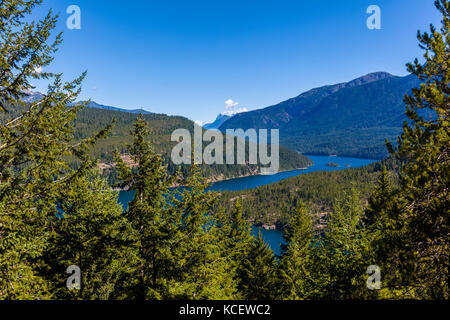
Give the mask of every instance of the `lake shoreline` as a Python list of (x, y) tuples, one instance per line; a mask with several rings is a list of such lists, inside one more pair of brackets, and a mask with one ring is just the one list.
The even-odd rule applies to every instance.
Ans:
[[(211, 180), (211, 178), (207, 179), (207, 182), (210, 183), (214, 183), (219, 182), (226, 181), (243, 178), (248, 177), (258, 176), (262, 176), (265, 174), (259, 173), (255, 174), (249, 174), (241, 175), (234, 177), (230, 177), (222, 179), (215, 180)], [(273, 174), (273, 175), (285, 172), (288, 172), (300, 170), (306, 170), (310, 167), (315, 165), (313, 163), (313, 165), (305, 167), (292, 169), (280, 170), (277, 173)]]
[[(241, 175), (233, 177), (229, 177), (221, 179), (221, 178), (217, 179), (213, 178), (207, 178), (206, 182), (210, 184), (215, 184), (213, 183), (228, 181), (242, 178), (258, 176), (262, 176), (265, 174), (259, 173), (254, 174), (248, 173), (250, 174)], [(279, 174), (279, 173), (295, 171), (300, 170), (306, 170), (310, 167), (315, 165), (313, 163), (313, 165), (305, 167), (298, 168), (292, 169), (280, 170), (276, 173), (274, 174)], [(129, 189), (127, 188), (113, 188), (113, 191), (129, 191)], [(175, 184), (171, 186), (171, 188), (182, 187), (186, 185)]]

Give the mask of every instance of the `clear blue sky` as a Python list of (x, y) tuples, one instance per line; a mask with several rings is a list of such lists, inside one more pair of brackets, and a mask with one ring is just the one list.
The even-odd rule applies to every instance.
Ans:
[[(42, 16), (49, 7), (60, 13), (59, 31), (64, 31), (64, 41), (48, 71), (63, 72), (66, 80), (72, 79), (84, 70), (88, 70), (88, 76), (83, 85), (82, 99), (92, 98), (98, 103), (126, 108), (143, 108), (153, 112), (182, 115), (194, 120), (212, 121), (223, 110), (227, 99), (239, 102), (239, 107), (250, 109), (262, 108), (285, 100), (311, 88), (350, 80), (370, 72), (385, 71), (398, 75), (406, 75), (405, 64), (423, 53), (417, 46), (416, 34), (418, 29), (427, 30), (430, 23), (440, 25), (440, 17), (431, 0), (349, 0), (267, 1), (225, 0), (194, 1), (166, 0), (154, 1), (76, 0), (44, 0), (44, 6), (36, 12), (36, 18)], [(67, 30), (66, 25), (66, 7), (76, 3), (81, 9), (81, 30)], [(366, 27), (367, 7), (374, 4), (381, 8), (382, 30), (370, 30)], [(35, 84), (38, 91), (45, 91), (45, 84), (41, 82)]]

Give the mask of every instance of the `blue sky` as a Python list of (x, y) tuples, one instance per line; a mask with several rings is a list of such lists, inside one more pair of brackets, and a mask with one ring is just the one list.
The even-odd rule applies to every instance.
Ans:
[[(233, 99), (236, 108), (257, 109), (275, 104), (314, 87), (348, 81), (373, 71), (386, 71), (396, 75), (406, 75), (405, 64), (422, 55), (422, 51), (417, 47), (416, 30), (427, 30), (430, 23), (439, 25), (440, 17), (431, 0), (371, 0), (247, 1), (243, 0), (201, 1), (162, 0), (158, 1), (74, 0), (44, 0), (44, 6), (35, 12), (35, 18), (41, 17), (50, 7), (61, 15), (57, 30), (64, 32), (64, 41), (47, 71), (63, 72), (66, 80), (72, 79), (87, 69), (88, 75), (83, 86), (82, 100), (90, 98), (99, 103), (124, 108), (143, 108), (153, 112), (185, 116), (193, 120), (211, 121), (225, 109), (225, 101)], [(81, 30), (66, 29), (66, 8), (73, 3), (81, 8)], [(366, 26), (367, 15), (366, 10), (369, 5), (378, 5), (381, 9), (381, 30), (369, 30)], [(46, 83), (36, 82), (37, 91), (45, 91)]]

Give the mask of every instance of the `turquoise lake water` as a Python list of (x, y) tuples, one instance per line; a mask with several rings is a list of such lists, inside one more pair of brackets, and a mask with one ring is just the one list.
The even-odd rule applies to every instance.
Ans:
[[(281, 172), (273, 175), (261, 175), (232, 179), (213, 183), (208, 190), (218, 191), (223, 190), (237, 191), (241, 190), (250, 189), (276, 182), (281, 180), (300, 175), (305, 173), (317, 171), (333, 171), (364, 166), (377, 161), (377, 160), (341, 157), (317, 156), (307, 155), (314, 163), (314, 165), (304, 169)], [(269, 245), (276, 255), (280, 255), (281, 251), (280, 245), (284, 243), (283, 232), (278, 230), (267, 230), (260, 228), (252, 227), (252, 234), (257, 235), (258, 231), (260, 231), (264, 239)], [(119, 202), (123, 205), (125, 209), (129, 201), (131, 201), (133, 197), (133, 191), (121, 191), (119, 195)], [(329, 167), (325, 165), (330, 162), (337, 163), (340, 167)]]

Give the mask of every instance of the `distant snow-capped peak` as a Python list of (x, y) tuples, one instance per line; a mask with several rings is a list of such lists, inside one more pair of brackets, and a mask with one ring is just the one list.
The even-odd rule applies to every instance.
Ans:
[(220, 113), (219, 116), (221, 115), (228, 116), (233, 116), (240, 113), (247, 112), (248, 110), (247, 108), (243, 107), (241, 108), (231, 110), (227, 110), (223, 112)]

